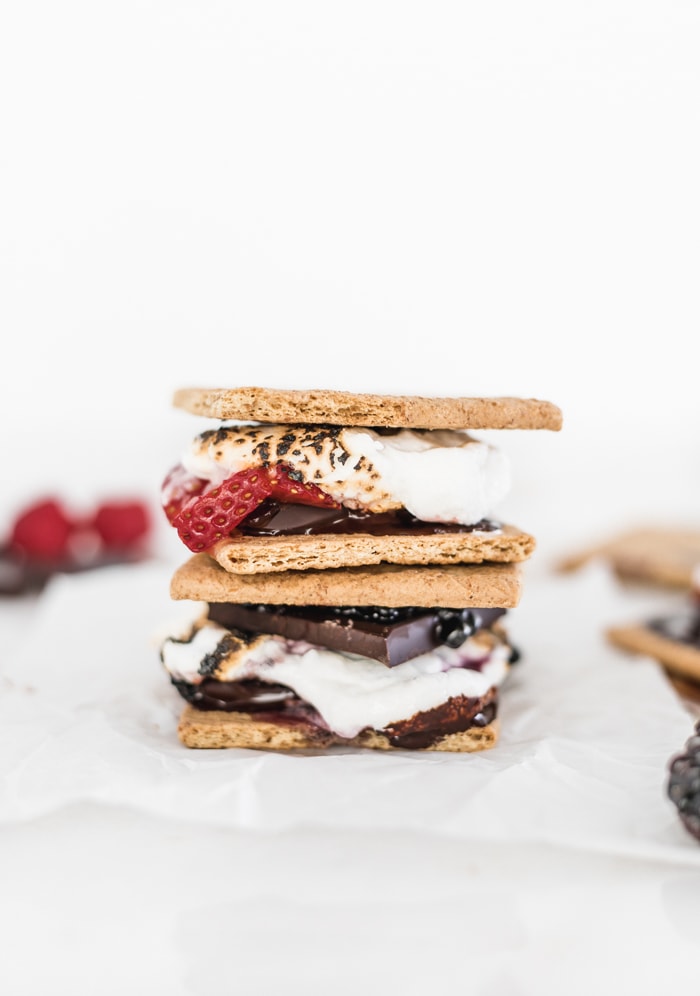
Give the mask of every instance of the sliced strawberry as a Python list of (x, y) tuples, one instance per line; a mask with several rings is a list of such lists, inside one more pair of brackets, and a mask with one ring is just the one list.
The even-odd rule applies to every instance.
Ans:
[(113, 501), (102, 503), (97, 510), (91, 524), (100, 537), (104, 546), (112, 550), (127, 550), (135, 547), (142, 543), (148, 535), (151, 527), (149, 511), (142, 501)]
[(312, 483), (306, 483), (296, 479), (292, 470), (285, 465), (281, 464), (269, 469), (268, 474), (272, 490), (271, 497), (287, 503), (335, 508), (339, 508), (339, 503), (328, 494)]
[(32, 559), (58, 561), (68, 558), (68, 548), (72, 525), (67, 513), (56, 499), (47, 499), (38, 502), (27, 508), (14, 522), (9, 539), (10, 548)]
[(163, 483), (161, 491), (161, 499), (164, 510), (169, 522), (173, 523), (173, 519), (182, 509), (186, 502), (203, 492), (208, 482), (189, 473), (182, 464), (177, 464), (168, 474)]
[(210, 548), (215, 543), (229, 534), (268, 497), (273, 497), (282, 502), (334, 508), (340, 507), (335, 500), (315, 485), (296, 480), (292, 469), (282, 464), (272, 468), (254, 467), (235, 473), (219, 486), (205, 491), (207, 482), (188, 473), (182, 465), (177, 465), (166, 477), (162, 490), (162, 502), (166, 515), (187, 547), (196, 553)]
[(232, 475), (221, 485), (192, 498), (184, 504), (171, 520), (181, 539), (190, 550), (197, 552), (205, 550), (227, 535), (271, 494), (271, 487), (267, 472), (262, 468), (251, 468)]

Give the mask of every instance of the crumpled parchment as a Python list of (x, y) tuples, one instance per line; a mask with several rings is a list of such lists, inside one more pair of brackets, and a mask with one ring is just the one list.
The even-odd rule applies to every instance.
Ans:
[(523, 655), (501, 693), (501, 737), (495, 749), (473, 755), (342, 750), (294, 755), (237, 750), (200, 752), (182, 747), (175, 730), (183, 702), (170, 684), (157, 656), (160, 636), (193, 607), (169, 600), (170, 565), (150, 563), (56, 578), (43, 595), (15, 653), (0, 664), (0, 822), (28, 820), (79, 800), (121, 805), (165, 817), (267, 832), (303, 827), (369, 830), (416, 830), (470, 841), (541, 842), (598, 852), (700, 864), (700, 845), (684, 831), (665, 792), (668, 761), (690, 734), (694, 722), (654, 661), (624, 655), (605, 644), (603, 626), (657, 614), (663, 600), (658, 594), (626, 592), (600, 564), (591, 564), (577, 576), (551, 576), (526, 564), (523, 601), (505, 617), (512, 639)]

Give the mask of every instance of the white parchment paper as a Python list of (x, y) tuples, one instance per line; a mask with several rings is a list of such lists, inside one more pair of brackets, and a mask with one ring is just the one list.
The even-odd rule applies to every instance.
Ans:
[(13, 655), (0, 666), (0, 822), (28, 820), (73, 802), (87, 800), (144, 810), (160, 816), (261, 831), (314, 827), (372, 830), (412, 829), (473, 841), (536, 841), (607, 853), (700, 864), (700, 846), (685, 832), (665, 794), (668, 761), (692, 732), (693, 720), (654, 661), (626, 656), (605, 644), (603, 626), (642, 617), (682, 597), (624, 591), (602, 565), (594, 564), (576, 576), (560, 577), (529, 569), (521, 605), (507, 616), (512, 639), (524, 654), (501, 695), (501, 739), (494, 750), (472, 755), (335, 750), (321, 755), (288, 755), (248, 751), (191, 751), (178, 744), (175, 727), (183, 702), (170, 685), (158, 659), (158, 636), (190, 606), (169, 601), (170, 565), (149, 564), (57, 578), (43, 595)]

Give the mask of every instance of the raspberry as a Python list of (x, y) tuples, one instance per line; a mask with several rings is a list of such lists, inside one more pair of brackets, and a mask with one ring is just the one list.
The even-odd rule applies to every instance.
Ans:
[(169, 522), (172, 523), (174, 518), (182, 509), (185, 503), (193, 497), (202, 493), (208, 482), (192, 475), (187, 472), (182, 464), (177, 464), (167, 475), (162, 485), (161, 494), (162, 505)]
[(10, 535), (9, 544), (11, 549), (31, 559), (58, 561), (68, 557), (68, 545), (72, 527), (70, 520), (60, 503), (54, 499), (45, 499), (30, 506), (15, 520)]
[(286, 503), (338, 508), (339, 504), (328, 494), (312, 483), (306, 483), (296, 479), (292, 470), (284, 465), (278, 465), (269, 469), (268, 474), (271, 486), (271, 497)]
[(695, 725), (695, 733), (686, 742), (683, 750), (670, 761), (670, 773), (667, 786), (667, 794), (678, 810), (681, 821), (688, 832), (700, 841), (700, 720)]
[(234, 474), (221, 485), (191, 499), (183, 504), (171, 521), (176, 528), (181, 539), (192, 552), (200, 552), (209, 548), (215, 543), (226, 536), (247, 516), (271, 494), (271, 487), (266, 470), (259, 468), (252, 468)]
[(112, 550), (127, 550), (137, 546), (145, 540), (150, 530), (150, 518), (148, 510), (141, 501), (118, 501), (101, 503), (92, 521), (92, 526), (99, 535), (105, 547)]

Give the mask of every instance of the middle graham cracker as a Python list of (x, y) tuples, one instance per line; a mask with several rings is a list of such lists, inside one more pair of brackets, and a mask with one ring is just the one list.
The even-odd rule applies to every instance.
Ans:
[(284, 572), (296, 570), (344, 568), (388, 563), (402, 565), (444, 565), (522, 562), (530, 557), (535, 547), (535, 538), (510, 524), (496, 530), (420, 535), (329, 534), (247, 537), (235, 533), (213, 546), (211, 553), (223, 568), (230, 572), (241, 574)]
[(522, 584), (521, 571), (517, 564), (403, 566), (391, 564), (362, 567), (266, 573), (241, 575), (229, 573), (207, 554), (195, 554), (175, 571), (169, 590), (173, 599), (214, 602), (333, 606), (348, 605), (380, 605), (384, 606), (513, 608), (518, 605)]

